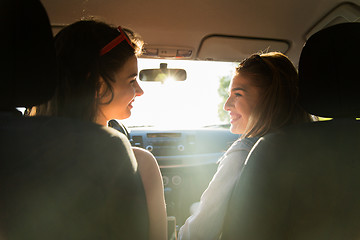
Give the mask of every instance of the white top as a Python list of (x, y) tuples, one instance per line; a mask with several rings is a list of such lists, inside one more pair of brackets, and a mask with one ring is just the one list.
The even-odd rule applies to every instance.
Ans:
[(195, 213), (187, 219), (184, 225), (180, 229), (178, 236), (179, 240), (212, 240), (218, 239), (221, 233), (223, 223), (229, 199), (233, 190), (235, 184), (240, 175), (240, 173), (243, 167), (248, 154), (258, 138), (247, 138), (235, 141), (219, 161), (219, 166), (208, 187), (204, 192), (201, 197), (199, 206)]

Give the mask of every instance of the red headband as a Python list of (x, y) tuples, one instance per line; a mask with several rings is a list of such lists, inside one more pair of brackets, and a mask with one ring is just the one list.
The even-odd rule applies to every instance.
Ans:
[(124, 40), (126, 40), (131, 47), (134, 48), (133, 44), (131, 42), (124, 32), (120, 26), (116, 29), (120, 32), (120, 35), (118, 36), (109, 43), (102, 48), (100, 52), (100, 56), (102, 56), (111, 50), (116, 46), (122, 42)]

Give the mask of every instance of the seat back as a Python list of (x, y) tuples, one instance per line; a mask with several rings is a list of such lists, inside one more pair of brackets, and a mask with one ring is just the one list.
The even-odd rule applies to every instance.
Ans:
[(0, 239), (148, 239), (148, 217), (146, 201), (143, 186), (137, 168), (137, 164), (129, 142), (124, 135), (115, 130), (88, 122), (62, 118), (48, 117), (25, 117), (16, 111), (16, 107), (29, 107), (43, 103), (51, 97), (56, 85), (56, 62), (51, 29), (47, 15), (39, 0), (2, 0), (0, 4), (1, 30), (6, 32), (0, 37), (4, 52), (1, 67), (0, 136), (1, 140), (0, 151)]
[(56, 83), (56, 61), (51, 29), (47, 15), (43, 7), (39, 1), (32, 1), (18, 0), (14, 1), (2, 0), (0, 4), (1, 21), (0, 23), (2, 34), (0, 41), (2, 48), (2, 55), (1, 68), (2, 74), (1, 78), (0, 111), (15, 109), (15, 107), (27, 107), (40, 104), (48, 100), (54, 92)]
[(358, 188), (360, 184), (360, 123), (354, 119), (360, 115), (360, 85), (358, 68), (360, 64), (358, 57), (360, 53), (360, 23), (346, 23), (324, 29), (310, 37), (302, 51), (299, 64), (300, 94), (302, 105), (308, 112), (318, 116), (334, 118), (330, 121), (309, 123), (290, 127), (265, 136), (259, 140), (249, 155), (244, 169), (235, 188), (229, 203), (229, 208), (224, 222), (222, 239), (259, 239), (263, 240), (302, 239), (312, 240), (333, 239), (360, 239), (360, 192)]

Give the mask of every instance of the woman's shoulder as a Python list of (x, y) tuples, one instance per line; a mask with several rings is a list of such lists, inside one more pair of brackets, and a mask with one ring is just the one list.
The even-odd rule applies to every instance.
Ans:
[(132, 147), (135, 157), (139, 165), (143, 165), (149, 167), (153, 167), (158, 168), (158, 165), (156, 159), (152, 153), (147, 150), (140, 148), (136, 147)]
[(229, 159), (237, 160), (235, 159), (244, 158), (244, 160), (252, 148), (259, 138), (257, 137), (253, 137), (255, 138), (249, 138), (239, 139), (235, 141), (225, 153), (219, 160), (218, 163), (220, 163), (224, 161), (224, 159), (227, 159), (227, 161), (231, 161)]
[(153, 154), (147, 150), (146, 150), (142, 148), (136, 147), (132, 147), (132, 148), (134, 152), (135, 153), (144, 157), (147, 157), (154, 158)]
[(245, 138), (236, 140), (231, 146), (228, 151), (246, 150), (250, 150), (258, 140), (260, 138), (258, 137), (254, 137), (250, 138)]

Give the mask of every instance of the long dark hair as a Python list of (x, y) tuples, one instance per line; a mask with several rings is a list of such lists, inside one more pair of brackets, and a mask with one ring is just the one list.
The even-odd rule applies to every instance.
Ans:
[[(82, 20), (74, 23), (62, 29), (55, 37), (55, 45), (57, 57), (59, 78), (55, 95), (48, 103), (37, 107), (36, 111), (36, 115), (47, 115), (68, 117), (94, 121), (100, 104), (108, 104), (112, 99), (106, 103), (102, 102), (101, 98), (109, 94), (113, 95), (113, 90), (111, 84), (114, 80), (114, 73), (121, 68), (130, 57), (141, 55), (142, 41), (127, 30), (127, 37), (130, 37), (133, 47), (127, 41), (123, 41), (117, 45), (104, 55), (100, 55), (101, 49), (120, 34), (117, 28), (102, 22), (91, 20)], [(105, 90), (99, 96), (101, 84), (105, 84)], [(104, 81), (99, 81), (101, 77)]]
[(236, 70), (237, 73), (247, 77), (252, 85), (260, 88), (262, 94), (254, 110), (250, 116), (248, 124), (242, 138), (249, 137), (262, 136), (271, 131), (287, 126), (291, 124), (308, 122), (312, 121), (312, 117), (299, 105), (298, 80), (297, 70), (287, 56), (278, 52), (271, 52), (263, 54), (254, 54), (240, 63)]

